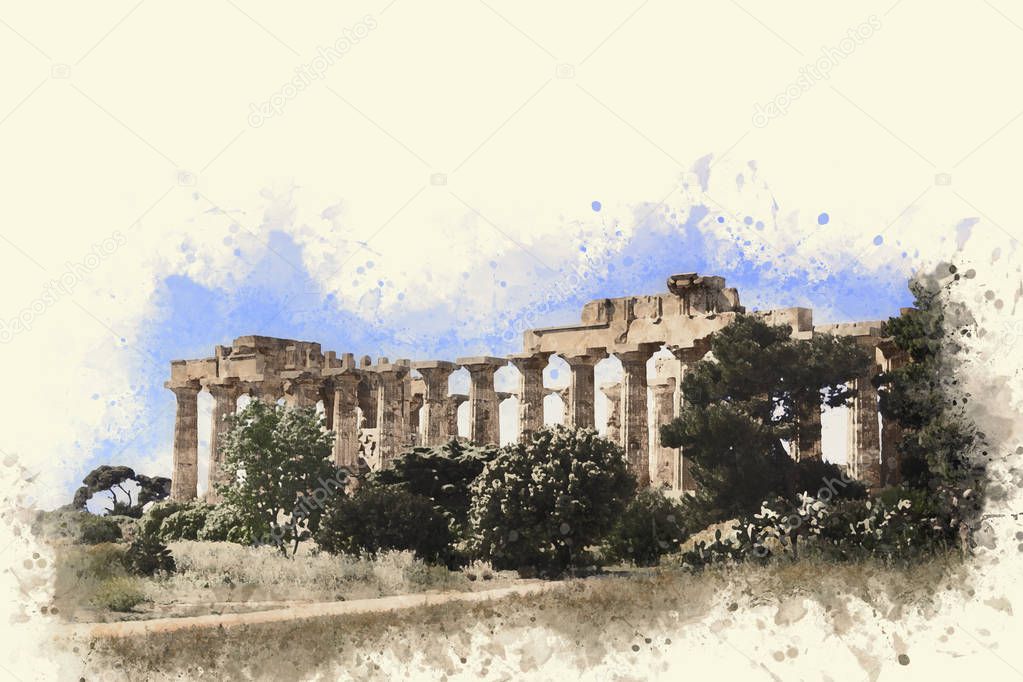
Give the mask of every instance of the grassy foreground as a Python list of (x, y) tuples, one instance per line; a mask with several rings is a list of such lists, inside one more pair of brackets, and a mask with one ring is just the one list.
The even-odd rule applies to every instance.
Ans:
[[(714, 568), (697, 574), (676, 570), (634, 571), (566, 582), (563, 589), (525, 597), (513, 597), (494, 602), (449, 604), (386, 613), (337, 616), (218, 629), (187, 630), (130, 638), (62, 643), (67, 648), (90, 649), (89, 657), (80, 669), (66, 671), (69, 677), (92, 679), (116, 667), (118, 679), (304, 679), (312, 677), (337, 678), (339, 670), (354, 678), (386, 678), (377, 662), (385, 652), (398, 661), (418, 660), (437, 676), (464, 673), (480, 675), (528, 672), (508, 669), (504, 647), (540, 626), (576, 645), (570, 652), (580, 670), (598, 663), (610, 652), (652, 646), (642, 633), (660, 628), (679, 630), (719, 607), (738, 612), (765, 604), (781, 603), (795, 594), (820, 602), (838, 623), (848, 595), (863, 600), (882, 614), (930, 602), (937, 590), (961, 583), (953, 577), (964, 569), (959, 558), (941, 557), (902, 569), (873, 562), (835, 564), (807, 561)], [(471, 672), (465, 669), (466, 657), (482, 650), (483, 658)], [(482, 647), (470, 637), (474, 629), (489, 639)]]
[(372, 598), (437, 590), (456, 591), (487, 589), (512, 583), (518, 577), (513, 573), (492, 571), (487, 564), (475, 564), (458, 571), (422, 562), (408, 552), (388, 552), (374, 558), (313, 553), (304, 548), (294, 559), (284, 557), (267, 547), (255, 548), (229, 543), (180, 541), (169, 543), (179, 570), (171, 576), (147, 578), (129, 575), (118, 562), (123, 547), (111, 543), (89, 546), (66, 544), (57, 546), (57, 568), (54, 606), (68, 621), (97, 622), (254, 611), (296, 604)]

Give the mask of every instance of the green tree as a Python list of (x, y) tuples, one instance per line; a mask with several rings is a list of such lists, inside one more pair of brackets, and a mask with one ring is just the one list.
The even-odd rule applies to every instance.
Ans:
[(885, 332), (896, 349), (906, 353), (909, 362), (878, 377), (880, 409), (884, 418), (893, 420), (901, 427), (903, 435), (896, 447), (899, 457), (895, 479), (901, 478), (905, 486), (924, 489), (944, 486), (960, 489), (977, 486), (984, 474), (974, 455), (984, 439), (966, 413), (968, 398), (959, 387), (956, 367), (962, 350), (958, 339), (973, 332), (974, 320), (963, 304), (953, 303), (949, 295), (960, 279), (955, 266), (946, 266), (937, 274), (918, 277), (909, 284), (915, 299), (914, 306), (885, 323)]
[(471, 530), (470, 545), (474, 553), (493, 562), (499, 568), (531, 568), (553, 575), (583, 562), (586, 548), (602, 539), (610, 529), (635, 491), (635, 478), (629, 473), (621, 447), (589, 430), (555, 426), (539, 430), (528, 441), (505, 447), (486, 465), (471, 487), (472, 499), (469, 516)]
[(680, 546), (695, 529), (685, 527), (686, 511), (680, 502), (667, 497), (657, 489), (649, 488), (638, 493), (630, 502), (616, 522), (606, 541), (611, 555), (618, 560), (628, 561), (640, 566), (655, 565), (661, 556), (678, 551)]
[[(745, 515), (759, 509), (762, 501), (779, 496), (795, 502), (798, 492), (815, 492), (825, 481), (810, 480), (809, 474), (842, 478), (838, 467), (812, 459), (795, 462), (787, 453), (783, 442), (820, 437), (818, 433), (800, 434), (800, 423), (820, 404), (835, 407), (846, 404), (851, 396), (846, 382), (863, 374), (869, 366), (869, 357), (851, 338), (821, 335), (808, 340), (792, 339), (790, 326), (769, 325), (757, 317), (743, 315), (714, 335), (711, 341), (712, 358), (701, 361), (686, 373), (682, 386), (684, 401), (682, 415), (660, 429), (663, 446), (683, 448), (698, 487), (695, 507), (706, 515), (701, 521), (708, 524)], [(840, 496), (862, 496), (861, 486), (844, 486), (836, 490)]]
[(296, 552), (300, 542), (309, 538), (316, 529), (325, 506), (332, 497), (343, 494), (344, 473), (330, 461), (334, 434), (325, 430), (323, 420), (313, 408), (291, 409), (253, 399), (240, 413), (230, 418), (230, 428), (223, 438), (224, 472), (227, 483), (217, 487), (225, 503), (235, 509), (250, 536), (277, 547), (284, 554)]
[(454, 438), (445, 444), (437, 447), (417, 447), (394, 459), (391, 467), (371, 474), (371, 479), (378, 484), (398, 487), (428, 499), (440, 508), (456, 528), (460, 529), (466, 524), (470, 502), (470, 486), (488, 462), (495, 458), (499, 450), (496, 446), (475, 446)]
[[(110, 514), (128, 516), (135, 518), (142, 516), (143, 508), (147, 503), (161, 500), (169, 496), (171, 479), (164, 477), (151, 477), (136, 473), (131, 467), (122, 466), (101, 465), (88, 473), (82, 481), (83, 485), (76, 490), (71, 508), (84, 510), (89, 500), (98, 493), (105, 493), (109, 496), (111, 505)], [(133, 498), (131, 491), (133, 482), (137, 487), (137, 495)]]
[(328, 507), (314, 535), (317, 545), (326, 552), (358, 554), (365, 552), (372, 554), (387, 550), (411, 550), (421, 559), (433, 561), (450, 559), (452, 538), (448, 520), (432, 501), (396, 486), (386, 486), (371, 483), (362, 485), (351, 497), (337, 497)]

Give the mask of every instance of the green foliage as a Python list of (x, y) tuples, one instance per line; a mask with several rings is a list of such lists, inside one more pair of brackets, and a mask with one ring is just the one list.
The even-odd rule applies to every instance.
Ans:
[(86, 511), (80, 511), (63, 508), (52, 511), (38, 511), (33, 522), (33, 532), (45, 538), (69, 540), (77, 544), (97, 544), (121, 540), (123, 535), (121, 526), (116, 519), (94, 515)]
[(200, 502), (185, 507), (166, 516), (160, 525), (159, 538), (165, 541), (184, 540), (196, 540), (200, 531), (204, 526), (210, 510), (209, 506)]
[(950, 293), (960, 279), (954, 266), (946, 266), (939, 275), (919, 277), (909, 285), (915, 299), (915, 307), (888, 321), (884, 327), (896, 348), (906, 353), (912, 361), (879, 377), (880, 408), (884, 418), (895, 420), (903, 429), (904, 435), (896, 446), (899, 454), (899, 466), (893, 477), (906, 485), (917, 488), (952, 487), (961, 490), (977, 486), (984, 472), (974, 456), (984, 439), (967, 415), (965, 407), (969, 398), (959, 387), (956, 372), (957, 355), (961, 352), (959, 337), (972, 333), (974, 322), (968, 311), (960, 304), (951, 302)]
[(317, 546), (330, 553), (367, 554), (375, 555), (385, 550), (411, 550), (421, 559), (432, 561), (447, 559), (452, 538), (447, 520), (442, 512), (428, 499), (397, 486), (386, 486), (369, 483), (363, 485), (350, 497), (338, 497), (327, 509), (314, 535)]
[(201, 541), (216, 542), (231, 542), (248, 545), (253, 544), (255, 540), (252, 535), (240, 512), (227, 504), (221, 504), (210, 508), (202, 528), (198, 531), (197, 539)]
[(620, 561), (628, 561), (640, 566), (655, 565), (662, 555), (677, 552), (680, 544), (685, 541), (693, 529), (685, 526), (686, 511), (680, 502), (667, 497), (656, 489), (646, 489), (637, 494), (629, 503), (606, 539), (611, 556)]
[(158, 572), (169, 574), (175, 572), (176, 568), (174, 559), (169, 548), (155, 536), (141, 535), (132, 542), (125, 555), (125, 565), (129, 572), (142, 576), (151, 576)]
[(466, 525), (470, 503), (470, 486), (486, 464), (497, 456), (498, 448), (494, 446), (478, 447), (453, 438), (446, 444), (436, 447), (417, 447), (396, 458), (390, 468), (371, 474), (372, 480), (378, 484), (396, 486), (432, 501), (434, 505), (438, 506), (457, 528)]
[(762, 500), (780, 496), (792, 501), (805, 489), (816, 490), (822, 483), (816, 476), (837, 473), (837, 469), (827, 470), (824, 464), (811, 461), (793, 462), (782, 442), (809, 437), (799, 432), (800, 419), (821, 403), (833, 407), (845, 404), (851, 396), (846, 382), (866, 372), (870, 357), (849, 338), (821, 335), (809, 340), (791, 339), (789, 326), (772, 326), (753, 316), (741, 316), (711, 338), (712, 360), (701, 361), (686, 373), (683, 383), (684, 406), (681, 416), (661, 428), (661, 443), (668, 447), (683, 447), (697, 485), (697, 500), (711, 523), (755, 512)]
[(529, 441), (505, 447), (484, 469), (471, 486), (472, 500), (469, 516), (471, 530), (470, 547), (477, 556), (488, 559), (498, 568), (533, 568), (550, 575), (584, 562), (586, 548), (600, 540), (611, 528), (635, 490), (635, 480), (628, 470), (620, 447), (587, 429), (577, 430), (556, 426), (538, 430)]
[(313, 408), (290, 409), (254, 400), (230, 420), (231, 428), (223, 437), (224, 473), (229, 482), (219, 488), (225, 503), (238, 510), (245, 533), (286, 553), (290, 547), (293, 555), (301, 541), (308, 539), (318, 526), (323, 510), (334, 498), (343, 494), (344, 474), (330, 462), (334, 435), (325, 431), (322, 419)]
[(73, 532), (75, 541), (84, 544), (95, 544), (118, 541), (123, 537), (120, 525), (115, 520), (90, 514), (86, 511), (79, 520), (77, 530)]
[[(151, 477), (136, 473), (131, 467), (102, 465), (87, 474), (81, 487), (77, 489), (71, 506), (75, 509), (85, 509), (88, 501), (97, 493), (104, 492), (110, 496), (112, 514), (138, 518), (142, 515), (143, 505), (166, 498), (170, 492), (171, 479), (163, 477)], [(124, 485), (133, 480), (139, 487), (137, 497), (133, 499), (130, 490)], [(118, 491), (124, 496), (119, 498)]]
[(120, 612), (128, 612), (133, 610), (135, 606), (150, 600), (140, 588), (137, 579), (121, 577), (115, 577), (103, 582), (94, 593), (90, 601), (93, 606), (103, 609)]
[(153, 505), (148, 508), (139, 521), (139, 533), (142, 535), (148, 535), (156, 537), (160, 536), (163, 522), (166, 518), (176, 512), (190, 508), (193, 503), (179, 502), (164, 500)]

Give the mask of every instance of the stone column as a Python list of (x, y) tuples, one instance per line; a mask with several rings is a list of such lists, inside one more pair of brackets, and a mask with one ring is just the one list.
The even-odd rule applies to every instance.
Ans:
[(457, 360), (458, 364), (466, 368), (470, 374), (469, 410), (470, 432), (470, 441), (476, 445), (499, 444), (499, 405), (494, 385), (494, 375), (499, 368), (508, 363), (505, 359), (493, 357), (470, 357)]
[(543, 381), (543, 372), (549, 361), (550, 353), (524, 353), (510, 356), (509, 360), (520, 372), (518, 424), (520, 442), (528, 441), (533, 433), (542, 428), (544, 424), (543, 402), (545, 395)]
[(667, 424), (674, 418), (676, 401), (675, 394), (676, 382), (675, 378), (668, 378), (650, 384), (653, 396), (652, 435), (651, 451), (654, 455), (652, 484), (657, 487), (676, 489), (679, 485), (678, 480), (678, 449), (665, 447), (660, 444), (660, 426)]
[(339, 467), (354, 470), (358, 468), (359, 449), (358, 398), (358, 386), (360, 382), (360, 376), (355, 370), (347, 368), (332, 376), (332, 403), (333, 411), (332, 420), (335, 437), (333, 452), (334, 464)]
[[(362, 426), (367, 429), (377, 429), (378, 392), (379, 384), (378, 377), (374, 374), (366, 374), (358, 386), (358, 405), (361, 410), (364, 421)], [(369, 368), (363, 363), (362, 368)], [(364, 357), (363, 362), (368, 358)]]
[(422, 444), (429, 447), (438, 446), (447, 442), (452, 435), (457, 435), (457, 424), (455, 431), (451, 432), (448, 410), (448, 388), (450, 376), (458, 367), (454, 363), (441, 361), (417, 362), (412, 365), (421, 375), (424, 381), (423, 408), (421, 415), (422, 429)]
[(223, 473), (223, 454), (221, 448), (221, 439), (227, 428), (227, 418), (235, 414), (237, 407), (237, 399), (240, 393), (239, 387), (233, 383), (207, 384), (206, 386), (214, 400), (212, 419), (212, 427), (210, 441), (210, 451), (206, 500), (212, 504), (220, 503), (222, 497), (217, 490), (217, 485), (227, 482)]
[[(684, 395), (682, 389), (682, 385), (686, 372), (694, 365), (702, 360), (710, 350), (711, 342), (711, 336), (693, 340), (693, 345), (687, 347), (675, 346), (669, 346), (668, 350), (672, 353), (677, 361), (676, 376), (675, 417), (681, 416), (684, 406)], [(696, 486), (691, 474), (691, 464), (680, 447), (678, 451), (678, 470), (675, 486), (682, 491), (694, 491)]]
[(659, 344), (640, 344), (613, 351), (622, 363), (624, 372), (622, 387), (622, 441), (628, 463), (641, 488), (650, 484), (649, 420), (647, 390), (647, 362), (658, 349)]
[(470, 398), (465, 394), (451, 394), (446, 398), (445, 409), (447, 417), (447, 426), (448, 438), (457, 438), (459, 435), (458, 420), (458, 408)]
[(171, 499), (175, 501), (187, 501), (197, 498), (197, 462), (198, 458), (197, 397), (200, 387), (197, 381), (177, 385), (165, 384), (176, 396), (177, 404), (174, 435), (173, 464)]
[(378, 382), (377, 392), (378, 397), (376, 418), (380, 464), (380, 468), (386, 468), (405, 446), (406, 440), (405, 380), (410, 368), (404, 365), (394, 364), (382, 364), (372, 367)]
[(869, 375), (854, 380), (850, 385), (854, 392), (853, 401), (848, 413), (849, 427), (848, 432), (849, 446), (847, 449), (849, 474), (863, 481), (870, 487), (875, 487), (879, 484), (880, 464), (880, 438), (878, 424), (878, 413), (877, 392), (872, 384)]
[(796, 434), (792, 444), (793, 457), (797, 461), (804, 459), (822, 459), (822, 440), (821, 407), (819, 403), (797, 407), (803, 413), (797, 416), (797, 423)]
[(571, 427), (593, 429), (595, 425), (594, 410), (594, 366), (608, 356), (604, 349), (588, 349), (584, 354), (567, 354), (563, 356), (570, 368), (570, 380), (568, 398), (568, 402), (566, 406), (565, 425)]
[(619, 383), (601, 385), (601, 389), (608, 401), (606, 438), (615, 443), (622, 445), (621, 430), (621, 384)]

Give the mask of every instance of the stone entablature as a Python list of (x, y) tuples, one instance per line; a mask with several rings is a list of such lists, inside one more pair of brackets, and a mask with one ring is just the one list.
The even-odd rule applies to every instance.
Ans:
[[(726, 288), (724, 278), (686, 273), (668, 278), (667, 293), (594, 300), (584, 306), (579, 324), (525, 331), (523, 352), (504, 357), (463, 357), (454, 361), (356, 358), (352, 353), (323, 352), (319, 343), (262, 336), (241, 336), (229, 346), (216, 346), (214, 358), (172, 361), (168, 387), (177, 397), (172, 498), (182, 500), (196, 497), (198, 455), (197, 394), (204, 389), (214, 397), (207, 499), (216, 500), (214, 485), (222, 475), (219, 439), (241, 395), (298, 406), (323, 404), (327, 427), (335, 433), (334, 463), (350, 469), (386, 467), (403, 450), (416, 444), (438, 445), (458, 435), (458, 407), (465, 401), (469, 406), (469, 440), (479, 444), (497, 443), (500, 438), (500, 402), (518, 397), (518, 432), (523, 438), (543, 426), (543, 399), (554, 392), (565, 402), (565, 424), (595, 428), (595, 365), (612, 356), (622, 362), (622, 381), (598, 387), (608, 400), (607, 436), (621, 444), (640, 483), (687, 491), (694, 486), (681, 452), (658, 445), (657, 428), (677, 416), (682, 408), (681, 384), (687, 368), (708, 354), (711, 336), (745, 312), (735, 288)], [(813, 326), (812, 310), (798, 307), (751, 312), (772, 324), (789, 325), (795, 338), (809, 339), (815, 334), (850, 336), (866, 348), (875, 350), (876, 362), (869, 373), (851, 384), (857, 393), (849, 413), (849, 468), (851, 473), (875, 484), (881, 479), (881, 452), (888, 452), (900, 435), (894, 425), (878, 426), (877, 393), (870, 381), (876, 373), (904, 362), (880, 336), (881, 322), (873, 321)], [(793, 457), (820, 457), (820, 411), (805, 418)], [(571, 370), (567, 388), (544, 387), (543, 372), (553, 354), (563, 358)], [(517, 392), (496, 392), (493, 374), (510, 364), (521, 374)], [(469, 395), (449, 394), (448, 379), (461, 367), (470, 375)], [(663, 348), (672, 355), (657, 359), (653, 378), (648, 380), (648, 360)]]

